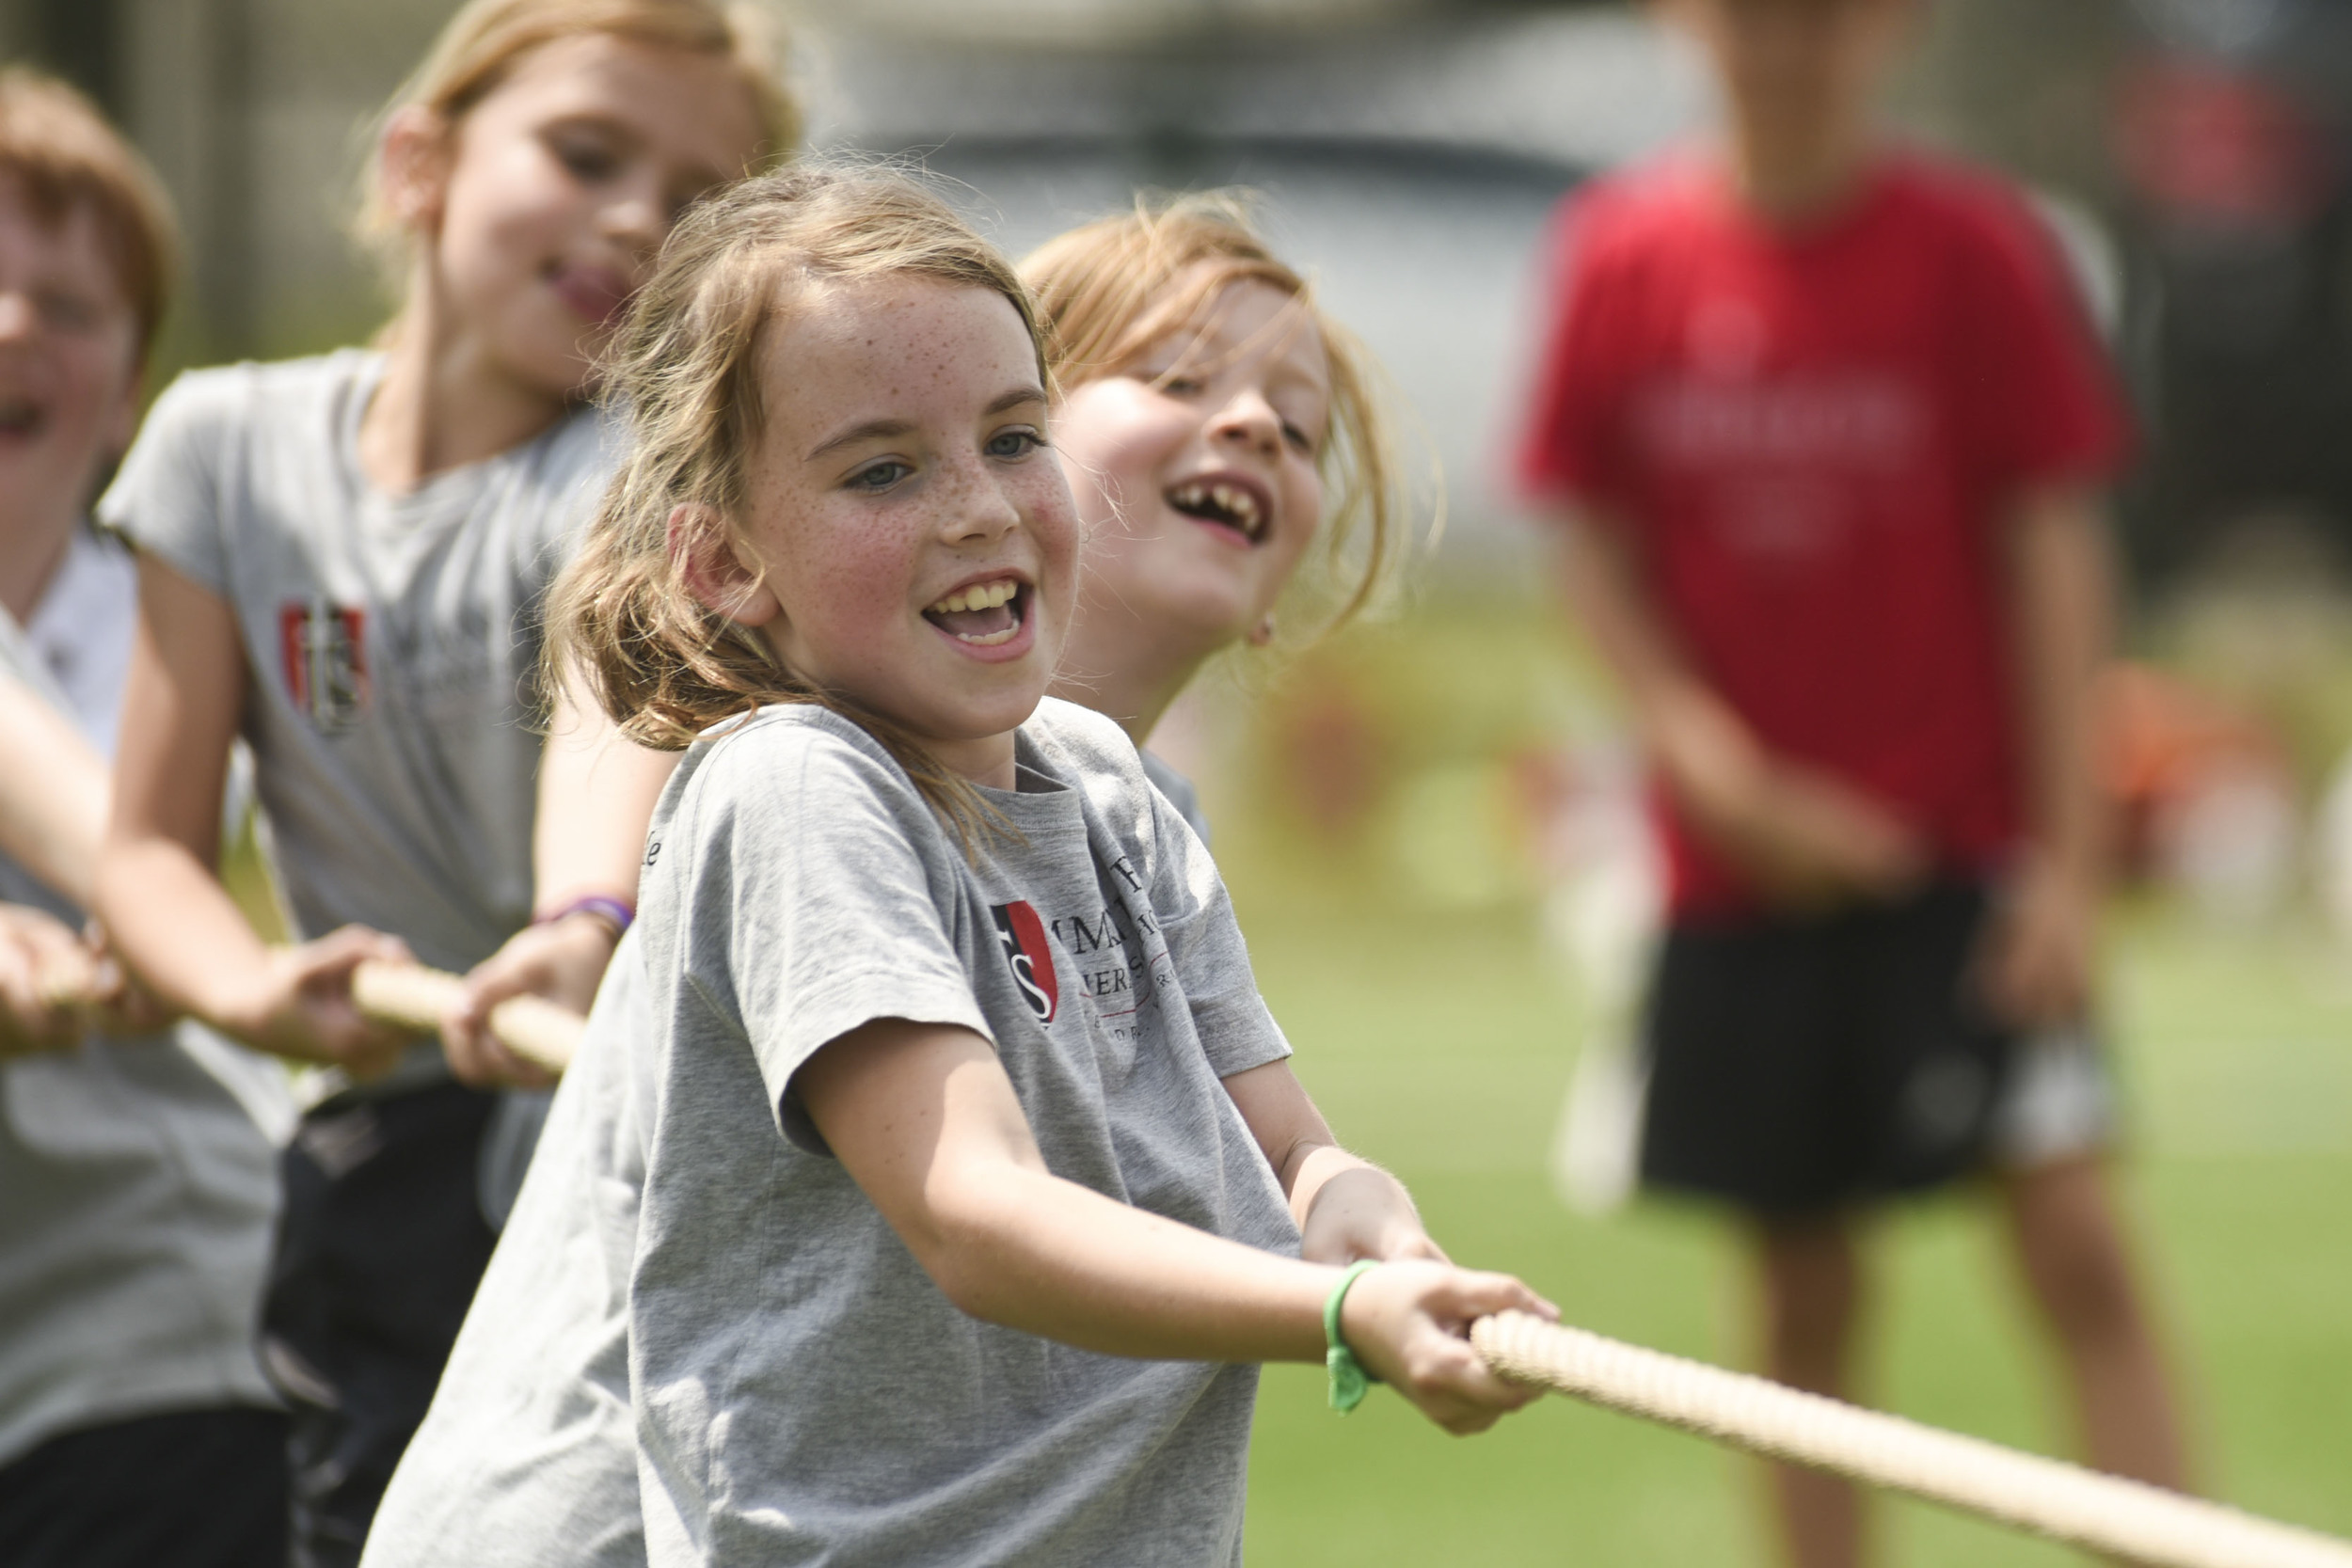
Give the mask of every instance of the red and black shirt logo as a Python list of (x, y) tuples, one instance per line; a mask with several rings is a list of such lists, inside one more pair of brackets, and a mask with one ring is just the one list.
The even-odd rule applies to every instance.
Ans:
[(1013, 980), (1041, 1022), (1051, 1024), (1057, 1011), (1057, 980), (1045, 929), (1035, 909), (1025, 900), (992, 906), (990, 912)]

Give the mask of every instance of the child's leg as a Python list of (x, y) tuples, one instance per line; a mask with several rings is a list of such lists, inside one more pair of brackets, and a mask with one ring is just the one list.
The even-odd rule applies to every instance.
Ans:
[(2057, 1343), (2076, 1405), (2086, 1457), (2096, 1467), (2164, 1486), (2185, 1488), (2187, 1469), (2182, 1433), (2155, 1333), (2102, 1161), (2093, 1154), (2002, 1173), (1997, 1185), (2023, 1277)]
[[(1751, 1224), (1749, 1239), (1756, 1274), (1761, 1362), (1768, 1376), (1790, 1386), (1839, 1398), (1851, 1398), (1852, 1362), (1864, 1304), (1864, 1284), (1852, 1225), (1843, 1213), (1796, 1219), (1757, 1219)], [(1788, 1560), (1801, 1568), (1853, 1568), (1862, 1559), (1862, 1501), (1851, 1482), (1794, 1465), (1772, 1465), (1770, 1482)]]

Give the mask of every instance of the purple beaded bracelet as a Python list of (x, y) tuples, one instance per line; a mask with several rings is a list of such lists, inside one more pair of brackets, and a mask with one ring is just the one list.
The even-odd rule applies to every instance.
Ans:
[(548, 925), (580, 912), (598, 917), (612, 927), (616, 940), (628, 931), (634, 920), (634, 910), (628, 902), (608, 895), (591, 895), (575, 898), (552, 910), (533, 916), (532, 925)]

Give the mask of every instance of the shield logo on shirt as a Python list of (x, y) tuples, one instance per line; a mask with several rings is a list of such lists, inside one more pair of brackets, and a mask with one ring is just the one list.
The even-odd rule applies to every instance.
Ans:
[(1014, 982), (1041, 1022), (1051, 1024), (1057, 1009), (1057, 981), (1044, 927), (1033, 907), (1025, 901), (1018, 900), (991, 907), (991, 915)]
[(291, 704), (324, 733), (342, 728), (369, 705), (371, 684), (365, 656), (365, 612), (362, 609), (290, 599), (280, 606), (278, 627), (284, 681)]

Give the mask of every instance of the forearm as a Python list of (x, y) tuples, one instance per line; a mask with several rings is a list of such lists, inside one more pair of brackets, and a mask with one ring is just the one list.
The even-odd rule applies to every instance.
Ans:
[(676, 754), (655, 752), (630, 743), (597, 707), (568, 687), (559, 700), (542, 756), (533, 839), (534, 903), (544, 912), (588, 895), (634, 902), (652, 811), (677, 760)]
[(1320, 1313), (1337, 1272), (1262, 1251), (1128, 1206), (1037, 1168), (997, 1166), (985, 1172), (941, 1173), (930, 1229), (909, 1242), (941, 1290), (963, 1310), (986, 1321), (1106, 1354), (1138, 1357), (1236, 1362), (1320, 1360), (1326, 1349)]
[(2095, 758), (2097, 678), (2110, 648), (2114, 610), (2113, 571), (2104, 522), (2091, 498), (2077, 492), (2033, 495), (2021, 502), (2013, 530), (2013, 655), (2017, 679), (2027, 835), (2042, 868), (2093, 886), (2103, 871), (2104, 835)]
[(1697, 673), (1660, 616), (1618, 529), (1605, 519), (1578, 510), (1554, 519), (1565, 542), (1560, 561), (1562, 591), (1575, 620), (1622, 689), (1644, 746), (1670, 790), (1703, 811), (1716, 800), (1749, 800), (1762, 791), (1770, 770), (1770, 760), (1745, 723)]
[(235, 1035), (248, 1037), (255, 1022), (246, 1013), (266, 974), (270, 952), (212, 871), (188, 846), (169, 837), (127, 835), (111, 838), (100, 861), (96, 906), (119, 957), (159, 1000)]

